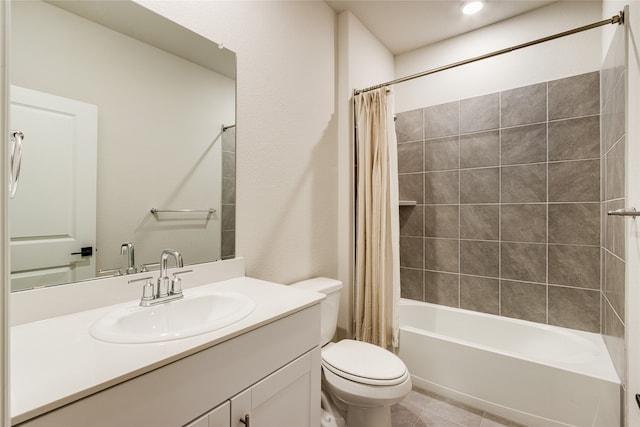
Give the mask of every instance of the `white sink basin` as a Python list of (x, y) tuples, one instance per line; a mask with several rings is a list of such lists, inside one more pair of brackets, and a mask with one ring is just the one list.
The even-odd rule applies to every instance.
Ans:
[(186, 294), (182, 299), (149, 307), (133, 306), (114, 310), (96, 321), (91, 327), (90, 332), (93, 337), (103, 341), (115, 343), (144, 343), (166, 341), (189, 337), (205, 333), (228, 326), (244, 318), (254, 310), (256, 305), (254, 301), (241, 294), (229, 292), (216, 292), (204, 294)]

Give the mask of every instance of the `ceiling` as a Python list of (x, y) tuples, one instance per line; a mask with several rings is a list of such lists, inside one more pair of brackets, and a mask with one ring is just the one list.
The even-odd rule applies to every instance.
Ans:
[(554, 0), (488, 0), (483, 9), (475, 15), (468, 16), (460, 13), (461, 0), (326, 0), (329, 5), (338, 13), (349, 9), (378, 39), (392, 54), (396, 55), (477, 29), (541, 7), (554, 2)]

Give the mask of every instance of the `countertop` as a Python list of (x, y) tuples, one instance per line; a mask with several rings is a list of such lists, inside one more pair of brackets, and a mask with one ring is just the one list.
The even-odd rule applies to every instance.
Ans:
[(247, 277), (240, 277), (184, 290), (185, 295), (194, 292), (232, 291), (249, 296), (257, 303), (255, 310), (245, 318), (229, 326), (197, 336), (164, 342), (137, 344), (116, 344), (99, 341), (90, 335), (89, 330), (93, 323), (107, 313), (118, 308), (137, 305), (139, 300), (99, 308), (12, 327), (10, 349), (11, 385), (11, 406), (12, 424), (17, 424), (175, 361), (255, 329), (320, 302), (324, 295)]

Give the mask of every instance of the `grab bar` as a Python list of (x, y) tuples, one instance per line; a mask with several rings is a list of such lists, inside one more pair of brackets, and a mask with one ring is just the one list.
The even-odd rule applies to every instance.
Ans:
[(635, 217), (640, 215), (640, 211), (636, 211), (635, 207), (631, 207), (633, 208), (623, 208), (612, 211), (608, 211), (606, 215), (613, 216), (629, 216), (635, 218)]
[(155, 215), (159, 213), (203, 213), (212, 214), (216, 212), (216, 210), (212, 208), (211, 208), (204, 210), (184, 209), (180, 210), (176, 210), (160, 209), (153, 208), (150, 210), (151, 214)]
[(22, 143), (24, 139), (24, 134), (19, 131), (11, 131), (10, 136), (10, 156), (9, 195), (12, 200), (14, 198), (17, 190), (18, 181), (20, 174), (22, 155)]

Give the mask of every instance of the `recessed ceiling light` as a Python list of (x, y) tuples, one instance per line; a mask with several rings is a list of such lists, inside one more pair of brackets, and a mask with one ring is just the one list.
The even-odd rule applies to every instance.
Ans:
[(478, 12), (482, 9), (484, 5), (484, 1), (480, 0), (470, 0), (463, 2), (461, 6), (461, 9), (464, 14), (469, 15), (474, 14)]

